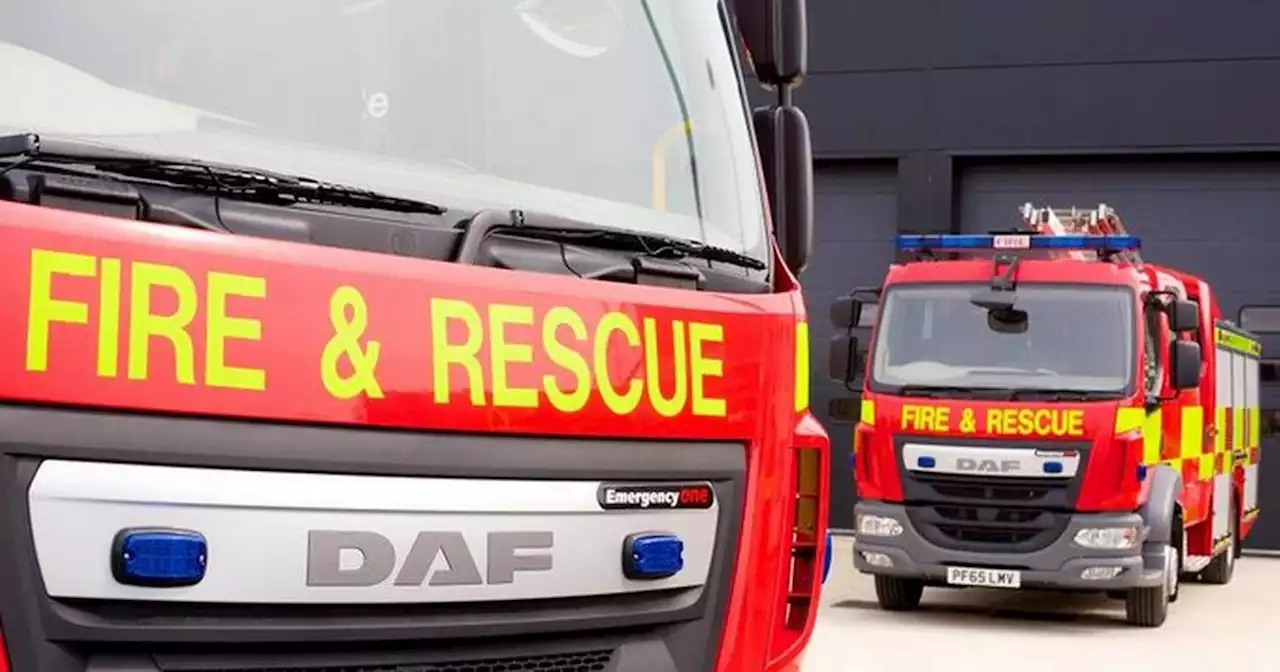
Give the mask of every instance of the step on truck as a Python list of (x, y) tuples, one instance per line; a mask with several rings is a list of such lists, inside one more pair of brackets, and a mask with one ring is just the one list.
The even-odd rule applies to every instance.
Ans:
[[(808, 411), (808, 329), (797, 278), (811, 250), (812, 172), (807, 120), (789, 98), (804, 73), (804, 3), (791, 0), (229, 0), (214, 2), (41, 0), (0, 5), (0, 318), (0, 671), (375, 672), (498, 670), (658, 672), (795, 670), (812, 627), (824, 565), (827, 436)], [(771, 86), (778, 102), (751, 110), (746, 86)]]
[[(1124, 600), (1127, 620), (1138, 626), (1160, 627), (1184, 577), (1219, 585), (1229, 582), (1242, 544), (1258, 517), (1259, 339), (1225, 320), (1210, 284), (1194, 275), (1143, 260), (1138, 237), (1127, 234), (1117, 214), (1105, 206), (1089, 210), (1026, 207), (1025, 230), (987, 235), (903, 235), (897, 241), (903, 260), (891, 266), (880, 287), (854, 291), (831, 307), (838, 333), (830, 343), (831, 376), (862, 395), (854, 440), (856, 488), (854, 562), (858, 571), (872, 575), (879, 604), (887, 610), (913, 610), (928, 586), (1104, 591)], [(864, 329), (873, 304), (876, 310), (867, 352), (859, 351), (857, 329)]]

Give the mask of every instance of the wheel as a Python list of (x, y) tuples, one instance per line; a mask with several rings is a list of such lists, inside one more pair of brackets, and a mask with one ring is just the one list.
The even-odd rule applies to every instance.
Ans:
[(916, 609), (919, 605), (923, 596), (924, 585), (923, 581), (890, 576), (876, 575), (874, 579), (875, 590), (879, 606), (883, 609), (889, 611), (908, 611)]
[(1228, 546), (1220, 553), (1214, 557), (1210, 563), (1200, 574), (1201, 579), (1204, 583), (1216, 585), (1226, 585), (1231, 581), (1237, 557), (1237, 547), (1238, 517), (1233, 503), (1229, 517), (1228, 538)]
[(1126, 596), (1126, 619), (1131, 624), (1142, 627), (1160, 627), (1166, 620), (1171, 599), (1178, 591), (1178, 576), (1179, 562), (1176, 545), (1171, 544), (1166, 547), (1165, 555), (1164, 580), (1161, 585), (1131, 589)]

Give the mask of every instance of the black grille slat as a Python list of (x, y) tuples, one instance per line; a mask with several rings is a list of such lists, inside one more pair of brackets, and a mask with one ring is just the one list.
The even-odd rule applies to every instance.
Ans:
[(238, 667), (180, 668), (185, 672), (597, 672), (605, 670), (612, 661), (615, 653), (609, 649), (579, 652), (502, 658), (475, 659), (460, 661), (413, 664), (365, 665), (255, 667), (248, 668)]

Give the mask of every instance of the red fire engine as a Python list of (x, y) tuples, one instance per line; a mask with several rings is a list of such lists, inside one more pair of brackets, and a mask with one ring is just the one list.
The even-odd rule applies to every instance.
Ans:
[[(831, 342), (831, 375), (861, 394), (861, 414), (854, 433), (855, 473), (860, 499), (856, 507), (855, 567), (872, 575), (881, 608), (904, 611), (918, 606), (925, 586), (1102, 590), (1125, 600), (1127, 620), (1138, 626), (1160, 627), (1177, 596), (1180, 576), (1225, 585), (1258, 514), (1259, 340), (1221, 317), (1218, 301), (1208, 282), (1188, 273), (1146, 262), (1113, 209), (1057, 210), (1027, 206), (1023, 210), (1029, 230), (988, 235), (908, 235), (897, 240), (910, 259), (891, 266), (881, 288), (856, 290), (831, 308), (839, 333)], [(864, 303), (880, 306), (867, 354), (862, 360), (854, 335)]]
[[(812, 251), (813, 165), (808, 120), (791, 99), (808, 63), (803, 0), (498, 0), (297, 0), (175, 4), (166, 0), (0, 2), (0, 81), (14, 82), (0, 104), (0, 608), (0, 672), (446, 670), (797, 672), (818, 615), (827, 514), (828, 436), (810, 411), (809, 323), (798, 278)], [(771, 88), (773, 103), (749, 108), (747, 85)]]

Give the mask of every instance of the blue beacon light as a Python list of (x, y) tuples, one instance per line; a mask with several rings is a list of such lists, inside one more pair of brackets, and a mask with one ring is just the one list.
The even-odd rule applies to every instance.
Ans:
[(113, 542), (111, 562), (113, 576), (120, 584), (157, 588), (167, 588), (189, 586), (199, 583), (205, 576), (208, 558), (208, 544), (202, 534), (193, 531), (164, 528), (133, 528), (119, 531)]
[(941, 250), (1075, 250), (1136, 251), (1142, 247), (1139, 237), (1126, 234), (1092, 235), (1083, 234), (1061, 235), (1014, 234), (983, 235), (972, 234), (905, 234), (897, 236), (896, 247), (902, 251), (934, 249)]
[(628, 536), (623, 542), (622, 557), (623, 572), (628, 579), (639, 580), (655, 580), (672, 577), (683, 569), (684, 561), (683, 556), (684, 544), (678, 536), (668, 533), (636, 533)]

